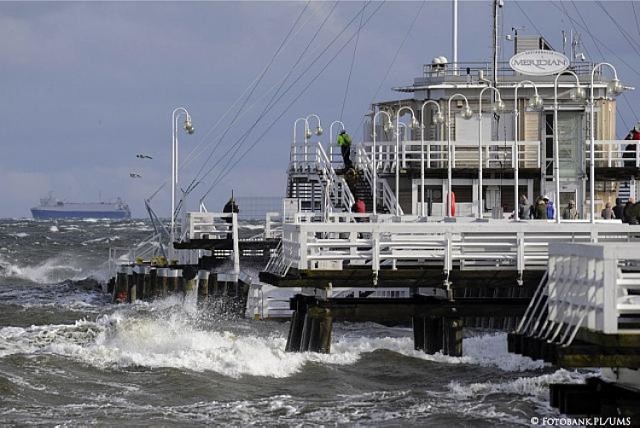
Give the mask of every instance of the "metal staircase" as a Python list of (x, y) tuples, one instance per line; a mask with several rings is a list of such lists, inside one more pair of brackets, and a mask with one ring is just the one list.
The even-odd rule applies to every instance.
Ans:
[[(358, 170), (363, 183), (359, 186), (361, 191), (367, 188), (367, 195), (373, 195), (372, 189), (374, 172), (371, 159), (362, 145), (357, 145), (356, 155)], [(377, 197), (377, 211), (380, 213), (395, 213), (396, 205), (396, 196), (389, 185), (386, 179), (382, 179), (378, 177), (376, 189)], [(373, 205), (372, 197), (369, 197), (369, 201), (365, 200), (368, 211)], [(405, 214), (400, 207), (399, 214), (401, 215)], [(378, 164), (375, 168), (378, 169)]]
[(350, 188), (344, 178), (336, 173), (322, 145), (318, 142), (314, 144), (308, 143), (296, 145), (292, 151), (287, 186), (287, 197), (300, 199), (302, 211), (323, 211), (325, 203), (334, 211), (345, 211), (350, 212), (355, 200)]

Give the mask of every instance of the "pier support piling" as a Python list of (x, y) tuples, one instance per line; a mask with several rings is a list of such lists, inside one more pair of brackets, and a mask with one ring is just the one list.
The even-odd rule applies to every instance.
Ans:
[(414, 350), (425, 350), (425, 317), (412, 317), (413, 330), (414, 344)]
[(127, 272), (129, 268), (125, 265), (120, 265), (118, 269), (116, 277), (116, 282), (115, 289), (113, 295), (113, 301), (116, 303), (123, 303), (127, 302), (128, 298), (128, 289)]
[(137, 298), (137, 288), (135, 274), (134, 276), (133, 268), (129, 267), (127, 270), (127, 277), (128, 299), (128, 303), (134, 303)]
[(209, 282), (210, 272), (205, 270), (198, 271), (198, 300), (201, 301), (208, 299), (209, 291)]
[(458, 318), (444, 318), (444, 338), (443, 345), (444, 345), (443, 354), (451, 356), (462, 356), (462, 342), (463, 338), (462, 319)]
[(424, 333), (424, 338), (423, 340), (425, 353), (430, 354), (435, 354), (443, 349), (443, 318), (441, 317), (430, 316), (425, 318), (424, 319), (424, 325), (423, 329)]

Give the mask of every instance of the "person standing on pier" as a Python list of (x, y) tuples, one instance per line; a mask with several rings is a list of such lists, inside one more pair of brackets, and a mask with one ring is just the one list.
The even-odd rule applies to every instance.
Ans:
[(529, 203), (527, 197), (523, 194), (522, 194), (519, 199), (518, 212), (518, 218), (521, 219), (527, 219), (529, 216), (529, 209), (530, 211)]
[(624, 223), (624, 205), (621, 198), (617, 197), (619, 198), (616, 198), (616, 204), (614, 208), (613, 206), (613, 211), (616, 219), (621, 219)]
[(637, 220), (633, 223), (632, 222), (633, 217), (632, 214), (632, 209), (635, 204), (635, 198), (631, 197), (630, 197), (627, 202), (624, 208), (623, 213), (623, 223), (626, 223), (631, 224), (637, 224)]
[(611, 206), (611, 202), (607, 202), (604, 209), (602, 210), (601, 215), (602, 219), (608, 219), (606, 220), (615, 219), (616, 217), (614, 211)]
[(578, 218), (578, 214), (576, 209), (575, 206), (575, 202), (571, 199), (568, 204), (564, 209), (562, 213), (562, 219), (569, 220), (574, 220)]
[(340, 147), (343, 160), (345, 168), (345, 170), (349, 170), (353, 167), (352, 163), (350, 159), (351, 145), (352, 140), (348, 133), (344, 129), (340, 131), (340, 132), (337, 138), (337, 143)]
[(545, 195), (544, 201), (547, 207), (547, 219), (554, 219), (555, 217), (555, 210), (554, 206), (553, 201), (550, 201)]
[[(232, 191), (232, 195), (230, 199), (225, 205), (223, 208), (223, 213), (239, 213), (239, 208), (235, 200)], [(229, 218), (225, 218), (225, 222), (229, 224), (232, 224), (233, 220), (231, 217), (227, 217)], [(233, 238), (233, 234), (231, 230), (227, 233), (227, 239), (231, 239)]]
[(543, 198), (541, 197), (537, 199), (535, 210), (535, 219), (541, 220), (540, 219), (546, 220), (547, 218), (547, 207), (545, 202)]

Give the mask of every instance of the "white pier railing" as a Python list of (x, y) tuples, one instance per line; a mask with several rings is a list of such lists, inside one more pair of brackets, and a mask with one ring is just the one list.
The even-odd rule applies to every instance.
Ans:
[[(446, 141), (401, 141), (399, 149), (396, 156), (396, 142), (383, 141), (376, 143), (376, 168), (383, 171), (395, 171), (396, 165), (405, 168), (420, 169), (423, 155), (426, 168), (448, 168), (448, 149)], [(483, 144), (483, 168), (514, 168), (515, 162), (514, 141), (490, 141)], [(479, 151), (478, 141), (465, 140), (451, 142), (451, 150), (452, 168), (477, 168), (479, 161), (478, 155)], [(518, 159), (520, 168), (541, 168), (540, 141), (518, 141)], [(373, 142), (361, 143), (370, 159), (373, 148)]]
[(640, 243), (575, 244), (563, 243), (554, 243), (549, 248), (548, 279), (542, 282), (518, 328), (517, 333), (543, 339), (561, 346), (569, 346), (580, 328), (607, 334), (640, 334), (640, 329), (626, 326), (624, 321), (636, 319), (640, 316), (640, 295), (629, 293), (640, 289)]
[[(388, 183), (385, 179), (380, 179), (376, 177), (376, 194), (374, 198), (374, 203), (377, 203), (377, 201), (382, 200), (383, 205), (389, 213), (395, 212), (396, 206), (396, 199), (395, 194), (391, 189)], [(376, 170), (374, 173), (372, 158), (367, 153), (363, 145), (357, 145), (356, 152), (356, 162), (360, 168), (364, 171), (364, 176), (372, 190), (373, 188), (373, 182), (374, 174), (378, 174)], [(401, 207), (399, 207), (399, 214), (403, 215), (404, 213)]]
[(593, 225), (581, 222), (558, 224), (544, 221), (512, 222), (499, 221), (485, 223), (447, 223), (349, 222), (305, 222), (284, 224), (281, 258), (280, 264), (299, 269), (340, 269), (347, 264), (358, 264), (370, 266), (375, 273), (383, 266), (439, 266), (448, 274), (453, 268), (466, 269), (494, 269), (522, 271), (526, 269), (546, 269), (549, 245), (553, 243), (633, 242), (640, 231), (628, 225), (619, 223), (597, 223)]
[[(640, 145), (640, 141), (632, 140), (596, 140), (594, 153), (595, 157), (595, 167), (621, 167), (625, 166), (640, 167)], [(585, 156), (588, 164), (590, 157), (590, 140), (585, 141)]]

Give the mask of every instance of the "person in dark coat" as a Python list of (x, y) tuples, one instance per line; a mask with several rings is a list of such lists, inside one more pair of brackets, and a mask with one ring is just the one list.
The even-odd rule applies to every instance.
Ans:
[(543, 198), (539, 198), (536, 205), (535, 215), (535, 219), (543, 220), (547, 220), (547, 207), (545, 202)]
[(632, 225), (636, 225), (640, 224), (640, 203), (636, 203), (631, 207), (630, 212), (630, 223), (628, 223)]
[(631, 211), (632, 208), (635, 204), (635, 198), (631, 197), (627, 202), (624, 208), (623, 213), (623, 222), (626, 223), (633, 224), (637, 224), (637, 220), (636, 219), (636, 223), (631, 223), (632, 216)]
[(530, 207), (529, 204), (527, 197), (523, 194), (524, 195), (521, 195), (519, 199), (518, 212), (518, 218), (521, 219), (527, 219), (529, 216)]
[(638, 140), (640, 140), (640, 131), (637, 130), (638, 125), (628, 132), (630, 133), (625, 137), (625, 140), (630, 140), (635, 142), (626, 145), (623, 155), (623, 159), (630, 159), (624, 161), (624, 167), (635, 167), (636, 163), (635, 161), (637, 148), (636, 145)]
[(621, 219), (624, 223), (624, 204), (622, 203), (622, 199), (618, 197), (617, 199), (616, 197), (616, 204), (614, 208), (613, 206), (613, 211), (616, 219)]
[[(230, 199), (225, 205), (223, 208), (223, 213), (239, 213), (239, 208), (232, 194), (231, 198)], [(230, 224), (234, 221), (233, 220), (230, 216), (229, 218), (225, 218), (225, 223), (226, 221), (229, 225)], [(232, 239), (233, 237), (232, 231), (227, 234), (227, 239)]]

